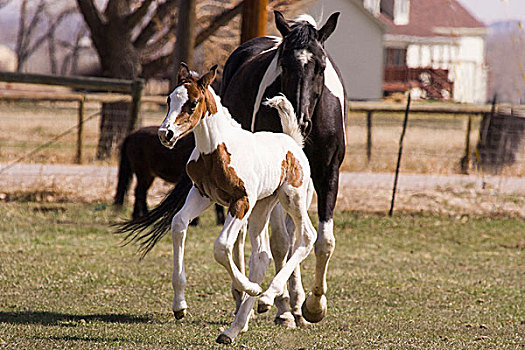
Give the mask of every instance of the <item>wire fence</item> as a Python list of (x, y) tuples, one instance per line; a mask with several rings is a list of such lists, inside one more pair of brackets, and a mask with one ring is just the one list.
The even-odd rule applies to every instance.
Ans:
[[(412, 113), (408, 120), (395, 210), (442, 212), (453, 214), (468, 214), (491, 215), (500, 213), (525, 216), (525, 146), (523, 141), (514, 144), (511, 160), (499, 165), (497, 171), (481, 166), (478, 146), (483, 129), (483, 114)], [(17, 199), (17, 193), (42, 192), (41, 198), (73, 198), (77, 200), (111, 200), (117, 182), (118, 147), (114, 148), (109, 159), (97, 160), (97, 154), (101, 125), (101, 103), (86, 102), (82, 141), (83, 167), (75, 166), (78, 131), (77, 104), (70, 102), (32, 102), (26, 101), (0, 102), (0, 117), (2, 124), (0, 131), (0, 199)], [(403, 120), (403, 112), (375, 112), (371, 124), (365, 112), (350, 112), (348, 120), (347, 150), (343, 165), (338, 203), (340, 209), (388, 212)], [(160, 125), (165, 115), (165, 104), (157, 103), (142, 103), (140, 114), (140, 126)], [(152, 192), (152, 202), (161, 199), (170, 186), (157, 181)], [(522, 139), (519, 128), (514, 127), (506, 131), (507, 138)], [(462, 165), (466, 150), (469, 158), (466, 174)]]

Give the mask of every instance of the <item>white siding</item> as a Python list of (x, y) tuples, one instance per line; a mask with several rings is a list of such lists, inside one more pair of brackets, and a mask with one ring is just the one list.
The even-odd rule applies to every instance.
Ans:
[(325, 47), (334, 59), (343, 76), (347, 95), (351, 99), (359, 100), (378, 99), (382, 97), (383, 68), (383, 30), (373, 17), (357, 7), (353, 1), (345, 0), (318, 0), (310, 12), (316, 20), (322, 13), (323, 17), (322, 26), (330, 14), (337, 11), (341, 12), (336, 30), (327, 41)]

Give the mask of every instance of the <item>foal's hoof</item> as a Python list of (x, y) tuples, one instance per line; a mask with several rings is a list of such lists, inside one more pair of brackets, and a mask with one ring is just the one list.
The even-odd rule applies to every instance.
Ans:
[(275, 325), (286, 328), (296, 328), (295, 318), (288, 312), (275, 317), (274, 321)]
[(232, 343), (232, 339), (226, 335), (222, 333), (221, 333), (216, 340), (217, 343), (222, 344), (230, 344)]
[(183, 310), (173, 311), (173, 312), (176, 319), (179, 320), (185, 317), (186, 313), (186, 309), (181, 309)]
[(259, 300), (257, 306), (257, 313), (260, 314), (264, 313), (270, 310), (270, 309), (272, 305), (267, 305), (269, 304), (264, 303)]
[(326, 315), (327, 311), (327, 301), (325, 295), (318, 297), (313, 296), (315, 295), (310, 294), (303, 304), (301, 309), (303, 317), (310, 323), (317, 323), (321, 321)]

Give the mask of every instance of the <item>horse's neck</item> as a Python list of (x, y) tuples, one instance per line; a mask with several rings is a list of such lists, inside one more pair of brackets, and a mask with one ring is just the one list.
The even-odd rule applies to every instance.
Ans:
[(217, 106), (218, 110), (216, 114), (211, 115), (208, 113), (198, 124), (193, 131), (195, 138), (196, 147), (200, 154), (211, 154), (217, 147), (219, 145), (224, 142), (227, 137), (236, 129), (232, 122), (231, 118), (224, 109), (222, 105), (218, 101)]

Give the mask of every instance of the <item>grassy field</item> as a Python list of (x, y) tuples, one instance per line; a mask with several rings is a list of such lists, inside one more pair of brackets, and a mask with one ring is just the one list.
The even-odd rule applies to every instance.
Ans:
[[(0, 162), (10, 162), (51, 139), (69, 128), (73, 128), (71, 132), (54, 144), (42, 150), (23, 162), (50, 163), (73, 163), (76, 153), (76, 134), (77, 112), (74, 105), (41, 103), (37, 105), (26, 103), (0, 103), (0, 119), (4, 122), (0, 134)], [(402, 171), (416, 173), (450, 174), (459, 172), (459, 161), (464, 154), (466, 122), (466, 116), (412, 114), (410, 118), (405, 141)], [(347, 154), (342, 167), (342, 171), (360, 171), (393, 172), (396, 165), (399, 138), (402, 126), (403, 113), (375, 113), (373, 120), (373, 141), (372, 158), (369, 163), (366, 157), (366, 115), (362, 113), (350, 113), (348, 121), (348, 131)], [(84, 163), (89, 164), (97, 164), (95, 156), (99, 130), (99, 116), (85, 122), (83, 143)], [(164, 117), (164, 107), (144, 105), (141, 114), (143, 125), (160, 125)], [(516, 164), (504, 170), (505, 175), (525, 176), (525, 159), (523, 154), (519, 154)], [(480, 117), (474, 117), (471, 135), (471, 148), (473, 151), (478, 139)], [(99, 111), (96, 104), (90, 104), (86, 110), (86, 119)], [(115, 157), (103, 163), (117, 165), (117, 151)]]
[[(335, 215), (337, 246), (329, 271), (329, 313), (323, 322), (305, 329), (280, 329), (272, 325), (273, 313), (258, 315), (251, 323), (249, 332), (241, 335), (231, 348), (240, 349), (523, 349), (525, 345), (525, 222), (508, 218), (492, 218), (398, 215), (393, 218), (355, 213), (344, 212)], [(109, 226), (118, 216), (104, 204), (44, 204), (0, 201), (0, 348), (62, 348), (189, 349), (224, 348), (213, 341), (231, 321), (232, 302), (227, 274), (213, 259), (212, 244), (218, 232), (210, 213), (204, 216), (200, 227), (190, 229), (187, 241), (186, 267), (188, 278), (187, 299), (190, 307), (188, 317), (178, 322), (171, 315), (171, 242), (165, 238), (145, 260), (139, 262), (133, 246), (119, 247), (120, 238), (112, 234)], [(315, 260), (311, 256), (302, 264), (305, 287), (310, 286)]]

